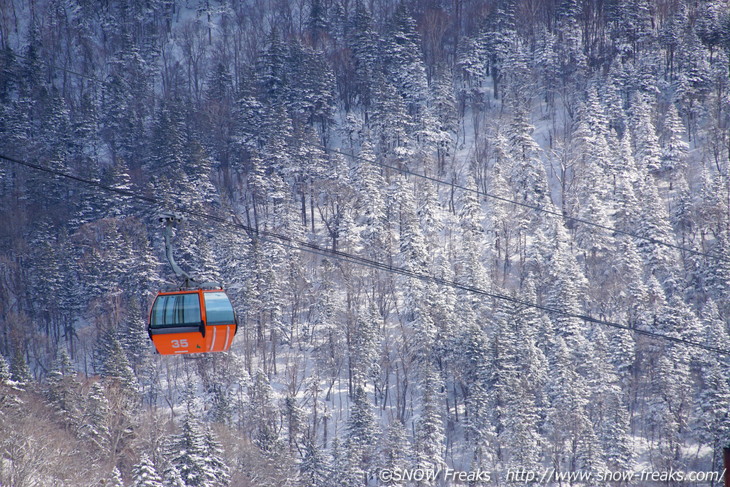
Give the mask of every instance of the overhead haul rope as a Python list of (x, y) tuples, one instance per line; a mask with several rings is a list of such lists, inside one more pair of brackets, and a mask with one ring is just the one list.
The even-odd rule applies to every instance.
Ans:
[[(239, 222), (232, 222), (222, 217), (200, 211), (181, 208), (177, 212), (216, 222), (230, 229), (244, 230), (253, 238), (280, 245), (287, 248), (336, 259), (444, 286), (542, 311), (630, 332), (696, 348), (730, 357), (730, 350), (709, 345), (687, 339), (636, 328), (583, 314), (570, 312), (526, 301), (510, 296), (488, 291), (452, 280), (415, 272), (404, 268), (343, 252), (324, 248), (318, 245), (266, 230), (258, 230)], [(10, 157), (0, 154), (0, 158), (10, 162), (100, 189), (132, 198), (157, 207), (166, 204), (163, 200), (103, 184), (97, 181), (73, 175), (37, 164)]]
[[(704, 252), (650, 237), (644, 236), (628, 231), (605, 225), (569, 215), (565, 215), (560, 212), (514, 200), (447, 181), (422, 174), (400, 167), (379, 162), (360, 156), (311, 142), (302, 141), (303, 144), (322, 150), (326, 153), (331, 152), (363, 161), (382, 168), (399, 172), (406, 175), (423, 179), (437, 184), (464, 191), (473, 193), (481, 197), (489, 198), (547, 214), (563, 219), (593, 227), (616, 234), (620, 234), (628, 236), (654, 244), (670, 248), (691, 254), (726, 262), (730, 262), (730, 258), (719, 254)], [(93, 76), (84, 74), (38, 59), (36, 61), (50, 68), (62, 71), (93, 81), (102, 85), (106, 85), (110, 83)], [(29, 60), (27, 56), (14, 53), (14, 57)], [(170, 166), (171, 162), (161, 167)]]
[(560, 218), (598, 228), (607, 231), (628, 236), (655, 244), (668, 247), (695, 255), (730, 262), (730, 258), (717, 254), (699, 251), (661, 240), (640, 235), (635, 233), (572, 216), (546, 208), (514, 200), (490, 193), (426, 175), (405, 168), (383, 163), (337, 149), (327, 148), (318, 144), (302, 141), (307, 145), (318, 148), (326, 152), (331, 152), (363, 161), (382, 168), (399, 172), (406, 175), (423, 179), (433, 183), (475, 194), (481, 197), (489, 198), (547, 214)]

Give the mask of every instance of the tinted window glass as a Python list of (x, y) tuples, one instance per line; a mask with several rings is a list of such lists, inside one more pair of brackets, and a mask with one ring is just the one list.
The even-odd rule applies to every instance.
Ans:
[(207, 323), (208, 325), (225, 324), (232, 324), (235, 322), (234, 317), (234, 312), (231, 304), (227, 296), (224, 292), (208, 292), (204, 294)]
[(182, 294), (158, 296), (153, 306), (151, 317), (151, 327), (169, 327), (180, 326), (199, 325), (201, 321), (198, 293), (190, 293), (188, 294)]

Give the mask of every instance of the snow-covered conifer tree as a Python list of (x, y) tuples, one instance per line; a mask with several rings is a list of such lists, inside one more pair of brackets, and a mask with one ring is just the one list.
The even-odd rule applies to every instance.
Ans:
[(601, 460), (597, 455), (600, 449), (595, 431), (587, 410), (589, 403), (588, 393), (590, 389), (587, 381), (578, 371), (565, 340), (559, 336), (551, 343), (550, 358), (551, 374), (548, 378), (545, 395), (547, 406), (544, 426), (545, 436), (548, 447), (548, 458), (558, 471), (598, 470), (603, 466)]
[(60, 419), (67, 428), (72, 428), (77, 426), (81, 412), (81, 396), (80, 391), (81, 385), (76, 378), (77, 371), (73, 365), (65, 348), (59, 347), (56, 358), (47, 379), (47, 384), (46, 395), (49, 401), (53, 406), (58, 414)]
[(422, 372), (423, 376), (419, 384), (421, 393), (421, 407), (420, 416), (415, 426), (414, 448), (415, 464), (417, 468), (437, 470), (443, 469), (445, 462), (444, 458), (445, 452), (445, 438), (441, 404), (443, 399), (442, 380), (433, 366), (427, 365)]
[(650, 100), (645, 96), (637, 96), (632, 109), (631, 125), (634, 144), (634, 156), (639, 169), (653, 173), (657, 172), (661, 166), (661, 150), (659, 145), (659, 141), (653, 119), (653, 112)]
[(94, 445), (98, 455), (104, 456), (109, 453), (111, 438), (111, 433), (109, 427), (109, 402), (104, 387), (101, 382), (95, 382), (92, 386), (86, 401), (84, 413), (82, 419), (79, 423), (79, 436)]
[(133, 480), (132, 487), (163, 487), (162, 480), (157, 473), (154, 465), (148, 456), (143, 453), (138, 464), (135, 465), (133, 469)]
[(673, 175), (672, 180), (685, 169), (687, 153), (689, 148), (688, 143), (684, 141), (685, 129), (675, 104), (671, 103), (664, 116), (662, 136), (660, 139), (662, 149), (661, 162), (661, 171)]
[[(728, 378), (730, 367), (726, 357), (721, 357), (707, 354), (703, 361), (701, 372), (705, 387), (697, 404), (699, 428), (698, 435), (701, 440), (712, 448), (712, 464), (713, 470), (717, 470), (722, 461), (721, 456), (721, 447), (726, 446), (730, 438), (730, 427), (727, 422), (727, 412), (730, 407), (730, 385)], [(730, 341), (725, 324), (721, 319), (716, 305), (711, 300), (702, 308), (702, 319), (704, 328), (705, 342), (709, 345), (717, 347), (727, 347)]]
[(221, 457), (220, 447), (212, 436), (210, 432), (203, 431), (202, 425), (189, 413), (183, 417), (180, 433), (169, 438), (165, 453), (168, 460), (175, 467), (186, 486), (205, 487), (223, 487), (228, 485), (229, 481), (228, 468)]
[(4, 356), (0, 353), (0, 384), (6, 385), (10, 381), (12, 376), (10, 366)]
[(19, 344), (16, 344), (13, 350), (13, 355), (10, 367), (11, 378), (18, 386), (23, 387), (28, 386), (32, 383), (33, 379), (31, 372), (24, 355), (23, 350)]
[(332, 485), (332, 467), (325, 453), (310, 441), (305, 444), (303, 457), (299, 466), (300, 475), (299, 484), (302, 487), (328, 487)]
[(493, 366), (491, 382), (494, 392), (494, 418), (498, 459), (505, 468), (535, 468), (539, 463), (539, 445), (542, 440), (539, 425), (539, 409), (538, 405), (539, 377), (535, 377), (536, 368), (545, 365), (538, 362), (542, 354), (533, 341), (538, 331), (529, 328), (535, 326), (529, 311), (522, 312), (514, 307), (506, 307), (499, 310), (497, 314), (497, 329), (492, 342), (493, 356)]
[[(390, 422), (381, 440), (378, 463), (378, 467), (390, 472), (395, 471), (398, 469), (405, 470), (412, 466), (414, 460), (411, 445), (407, 437), (406, 431), (402, 422), (396, 419)], [(404, 485), (393, 480), (384, 482), (384, 485), (391, 487), (396, 487)]]

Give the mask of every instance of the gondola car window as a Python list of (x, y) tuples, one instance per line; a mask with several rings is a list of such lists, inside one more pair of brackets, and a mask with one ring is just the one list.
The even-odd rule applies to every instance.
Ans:
[(234, 311), (228, 298), (224, 292), (206, 292), (204, 295), (206, 314), (206, 320), (208, 325), (214, 325), (231, 324), (235, 323)]
[(201, 323), (201, 319), (199, 299), (197, 293), (189, 293), (187, 294), (164, 295), (158, 297), (154, 304), (151, 318), (151, 327), (155, 328), (175, 326), (198, 325)]

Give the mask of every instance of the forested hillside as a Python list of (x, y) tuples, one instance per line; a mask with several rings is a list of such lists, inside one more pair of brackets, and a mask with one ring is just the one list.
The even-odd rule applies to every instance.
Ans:
[[(730, 353), (730, 277), (730, 3), (726, 0), (106, 0), (0, 0), (0, 486), (288, 486), (437, 485), (447, 479), (402, 481), (381, 474), (415, 468), (491, 472), (490, 485), (519, 485), (506, 477), (509, 471), (721, 471), (722, 447), (730, 443)], [(174, 239), (178, 263), (194, 275), (223, 282), (242, 325), (230, 351), (191, 359), (156, 355), (146, 333), (148, 309), (157, 290), (176, 279), (166, 263), (159, 213), (182, 212)]]

